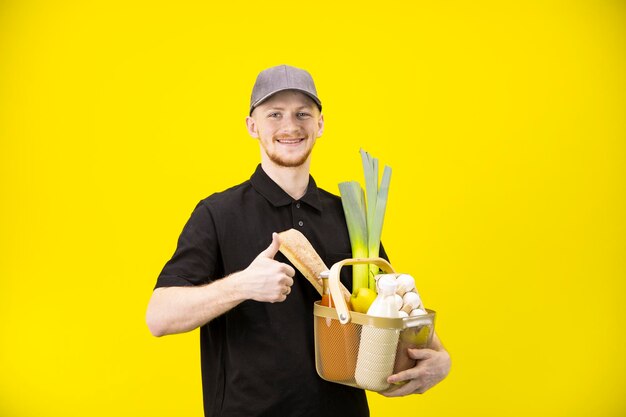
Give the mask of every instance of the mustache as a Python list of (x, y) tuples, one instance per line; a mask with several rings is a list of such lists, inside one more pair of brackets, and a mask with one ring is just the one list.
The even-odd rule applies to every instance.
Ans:
[(302, 138), (306, 139), (307, 137), (308, 136), (303, 133), (298, 133), (294, 134), (287, 134), (275, 135), (273, 138), (276, 140), (281, 140), (298, 139), (302, 139)]

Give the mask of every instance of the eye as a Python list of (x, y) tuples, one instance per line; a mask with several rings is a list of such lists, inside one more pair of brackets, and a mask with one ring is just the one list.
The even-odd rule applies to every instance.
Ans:
[(268, 114), (268, 118), (278, 118), (280, 117), (280, 113), (278, 112), (272, 112)]
[(311, 116), (311, 114), (304, 112), (298, 112), (297, 115), (298, 118), (307, 118)]

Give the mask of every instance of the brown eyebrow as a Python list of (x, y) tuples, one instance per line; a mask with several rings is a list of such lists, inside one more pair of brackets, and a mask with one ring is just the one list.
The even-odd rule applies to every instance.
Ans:
[[(269, 107), (268, 110), (285, 110), (285, 108), (277, 106), (271, 106), (273, 107)], [(314, 106), (311, 106), (304, 105), (296, 108), (296, 110), (307, 109), (308, 109)]]

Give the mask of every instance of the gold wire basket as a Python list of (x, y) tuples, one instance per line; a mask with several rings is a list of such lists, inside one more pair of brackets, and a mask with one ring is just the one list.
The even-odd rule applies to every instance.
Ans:
[(342, 260), (331, 267), (329, 275), (329, 287), (336, 308), (323, 306), (320, 301), (314, 303), (314, 323), (316, 368), (320, 377), (328, 381), (377, 392), (388, 391), (392, 386), (386, 381), (390, 375), (414, 367), (417, 362), (408, 356), (407, 348), (425, 348), (430, 346), (433, 337), (436, 312), (427, 309), (425, 315), (402, 318), (380, 318), (361, 313), (350, 311), (342, 295), (339, 283), (339, 274), (342, 266), (360, 264), (374, 264), (387, 273), (395, 273), (391, 265), (383, 258), (356, 258)]

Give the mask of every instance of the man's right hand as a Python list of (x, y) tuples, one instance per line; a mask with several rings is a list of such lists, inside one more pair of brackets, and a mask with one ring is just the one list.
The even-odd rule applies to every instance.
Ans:
[(280, 246), (280, 241), (277, 233), (273, 233), (271, 245), (258, 255), (249, 266), (238, 275), (238, 286), (240, 291), (246, 294), (246, 298), (262, 302), (280, 302), (285, 301), (290, 291), (294, 281), (295, 270), (289, 265), (274, 260), (274, 257), (278, 251)]
[(170, 287), (158, 288), (153, 292), (146, 315), (146, 321), (151, 332), (156, 336), (186, 332), (192, 330), (205, 324), (235, 307), (243, 301), (250, 299), (262, 302), (281, 302), (286, 300), (293, 284), (294, 269), (290, 266), (273, 259), (280, 247), (280, 243), (278, 235), (274, 233), (269, 247), (259, 254), (247, 268), (206, 285), (191, 287)]

